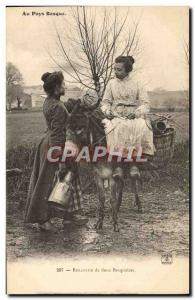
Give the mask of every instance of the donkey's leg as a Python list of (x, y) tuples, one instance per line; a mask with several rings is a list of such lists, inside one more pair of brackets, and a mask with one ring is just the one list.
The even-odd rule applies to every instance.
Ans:
[(116, 190), (117, 194), (117, 210), (119, 211), (122, 201), (123, 190), (124, 184), (124, 174), (123, 170), (121, 166), (117, 166), (119, 167), (116, 167), (113, 173), (113, 177), (117, 185), (117, 192)]
[(118, 197), (117, 202), (117, 211), (119, 211), (122, 201), (123, 192), (124, 184), (124, 180), (122, 179), (118, 179), (117, 182), (118, 195), (117, 199)]
[(142, 211), (142, 206), (138, 192), (139, 192), (139, 186), (138, 188), (139, 184), (139, 180), (137, 179), (133, 179), (132, 182), (133, 188), (135, 199), (135, 203), (138, 208), (138, 212), (141, 213)]
[(140, 199), (138, 194), (139, 190), (140, 173), (139, 169), (135, 166), (133, 166), (130, 170), (131, 181), (132, 183), (132, 187), (135, 198), (135, 204), (136, 204), (138, 208), (138, 212), (142, 212), (142, 207)]
[(114, 179), (112, 178), (110, 178), (110, 184), (111, 192), (110, 201), (112, 209), (113, 228), (115, 232), (118, 232), (119, 231), (118, 222), (118, 212), (117, 197), (117, 193), (116, 188), (117, 190), (117, 185)]
[(95, 226), (96, 229), (102, 229), (103, 225), (104, 213), (105, 194), (104, 188), (104, 184), (103, 179), (97, 176), (96, 177), (96, 181), (98, 192), (99, 199), (98, 216), (98, 220)]

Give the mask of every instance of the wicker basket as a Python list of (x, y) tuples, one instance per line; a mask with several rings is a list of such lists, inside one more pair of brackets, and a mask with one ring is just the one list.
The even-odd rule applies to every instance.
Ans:
[(165, 133), (156, 135), (155, 133), (154, 136), (154, 143), (156, 150), (155, 154), (153, 158), (153, 162), (154, 162), (159, 166), (157, 167), (162, 167), (166, 165), (171, 159), (173, 155), (174, 151), (175, 133), (175, 132), (174, 128), (168, 128)]

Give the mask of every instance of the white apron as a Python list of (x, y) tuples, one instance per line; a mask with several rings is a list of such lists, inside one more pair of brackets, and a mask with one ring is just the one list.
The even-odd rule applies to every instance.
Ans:
[(115, 118), (111, 120), (105, 119), (102, 121), (105, 126), (106, 136), (107, 142), (108, 152), (113, 151), (119, 149), (134, 149), (138, 150), (141, 146), (141, 152), (145, 154), (152, 155), (154, 154), (153, 136), (153, 132), (150, 125), (149, 121), (142, 118), (134, 119), (132, 120), (119, 118)]

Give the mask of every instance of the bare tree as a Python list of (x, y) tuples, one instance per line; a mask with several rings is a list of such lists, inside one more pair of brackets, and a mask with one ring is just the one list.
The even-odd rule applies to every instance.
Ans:
[(8, 109), (11, 110), (11, 105), (14, 100), (18, 100), (17, 101), (18, 108), (20, 108), (21, 101), (20, 100), (21, 96), (23, 92), (22, 83), (23, 85), (23, 80), (22, 75), (16, 66), (9, 62), (6, 65), (6, 96), (8, 105)]
[[(107, 84), (111, 77), (114, 63), (114, 58), (118, 55), (136, 55), (139, 50), (139, 41), (138, 30), (139, 20), (135, 21), (131, 21), (131, 27), (129, 26), (130, 22), (129, 19), (130, 15), (128, 9), (125, 16), (121, 16), (118, 12), (117, 8), (108, 9), (108, 8), (101, 9), (101, 12), (96, 8), (77, 7), (72, 9), (71, 14), (72, 15), (71, 32), (67, 34), (67, 24), (65, 29), (61, 31), (56, 27), (55, 28), (57, 39), (57, 55), (50, 55), (55, 64), (66, 73), (71, 80), (69, 82), (74, 83), (78, 83), (87, 89), (94, 90), (100, 98), (105, 90)], [(100, 13), (102, 14), (100, 18)]]
[(10, 62), (8, 62), (6, 66), (6, 80), (7, 84), (22, 84), (23, 82), (22, 74), (20, 72), (17, 67)]

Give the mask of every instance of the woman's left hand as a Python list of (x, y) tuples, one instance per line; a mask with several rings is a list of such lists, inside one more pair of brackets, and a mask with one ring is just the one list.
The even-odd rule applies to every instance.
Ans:
[(144, 118), (145, 114), (146, 114), (148, 113), (150, 109), (149, 106), (144, 104), (144, 105), (139, 106), (135, 111), (135, 117), (138, 118)]

